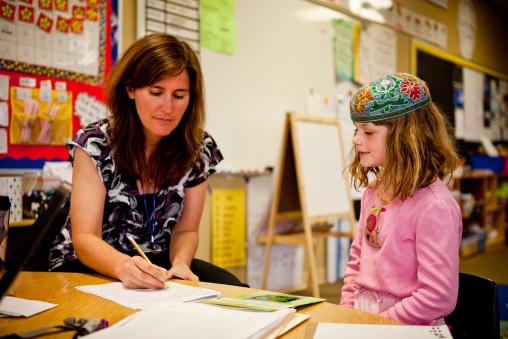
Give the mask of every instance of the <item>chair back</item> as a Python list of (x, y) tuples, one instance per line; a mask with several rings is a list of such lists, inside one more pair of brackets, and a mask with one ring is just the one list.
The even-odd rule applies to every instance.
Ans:
[[(45, 235), (41, 239), (38, 247), (35, 253), (25, 265), (24, 268), (25, 271), (49, 271), (49, 252), (53, 245), (53, 242), (63, 226), (69, 214), (70, 206), (69, 202), (66, 202), (59, 210), (53, 219), (48, 226), (48, 229)], [(26, 236), (30, 236), (29, 234)]]
[(465, 273), (459, 273), (459, 288), (457, 304), (453, 312), (445, 318), (446, 324), (450, 327), (450, 331), (454, 339), (468, 338), (499, 339), (500, 335), (499, 302), (496, 283), (489, 279)]

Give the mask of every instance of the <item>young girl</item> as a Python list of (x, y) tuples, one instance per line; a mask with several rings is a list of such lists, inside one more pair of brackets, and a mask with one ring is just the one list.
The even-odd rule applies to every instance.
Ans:
[(411, 74), (397, 73), (385, 76), (366, 84), (355, 93), (350, 102), (351, 117), (356, 128), (348, 169), (351, 183), (355, 188), (366, 187), (362, 200), (358, 229), (350, 250), (351, 259), (347, 266), (341, 298), (342, 305), (394, 319), (406, 324), (423, 325), (444, 325), (444, 318), (455, 308), (458, 292), (458, 259), (462, 228), (461, 210), (444, 181), (450, 179), (459, 160), (449, 133), (450, 129), (444, 116), (432, 101), (427, 84)]

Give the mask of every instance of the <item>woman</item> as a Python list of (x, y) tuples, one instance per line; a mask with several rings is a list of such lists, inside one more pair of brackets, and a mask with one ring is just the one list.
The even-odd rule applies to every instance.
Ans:
[[(120, 280), (127, 288), (164, 288), (166, 280), (175, 278), (241, 285), (240, 281), (227, 271), (193, 258), (198, 244), (198, 229), (206, 195), (208, 176), (215, 172), (215, 167), (223, 158), (213, 138), (203, 130), (205, 116), (203, 79), (197, 56), (187, 43), (167, 34), (153, 34), (141, 38), (128, 48), (110, 72), (106, 86), (107, 103), (111, 113), (108, 118), (91, 124), (80, 130), (67, 146), (73, 162), (73, 189), (71, 195), (70, 216), (58, 236), (50, 253), (50, 271), (86, 271), (90, 269)], [(137, 256), (129, 236), (135, 239), (154, 265)]]

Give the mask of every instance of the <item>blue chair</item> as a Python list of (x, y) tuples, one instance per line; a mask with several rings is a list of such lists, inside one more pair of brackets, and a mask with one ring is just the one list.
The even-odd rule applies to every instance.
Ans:
[(459, 273), (459, 290), (457, 304), (453, 312), (445, 318), (445, 322), (450, 327), (450, 331), (454, 339), (468, 338), (483, 339), (500, 339), (499, 302), (496, 283), (489, 279), (465, 273)]

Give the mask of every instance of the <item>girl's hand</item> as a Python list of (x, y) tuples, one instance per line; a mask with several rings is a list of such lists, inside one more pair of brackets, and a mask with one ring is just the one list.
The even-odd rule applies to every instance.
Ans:
[(166, 279), (168, 280), (173, 279), (180, 279), (194, 281), (199, 281), (199, 278), (191, 271), (189, 267), (183, 264), (176, 264), (178, 265), (173, 265), (169, 271), (167, 271)]
[(164, 268), (151, 264), (139, 256), (133, 256), (123, 263), (120, 275), (120, 279), (126, 288), (132, 288), (161, 289), (166, 287), (166, 277), (169, 273)]

